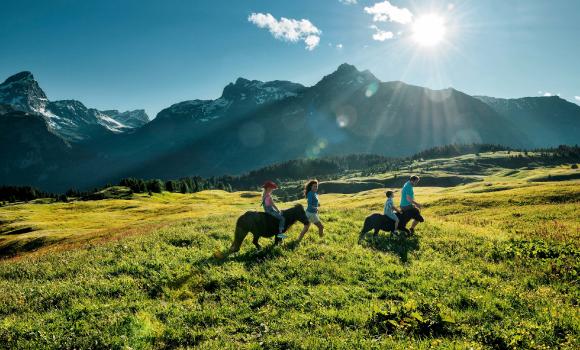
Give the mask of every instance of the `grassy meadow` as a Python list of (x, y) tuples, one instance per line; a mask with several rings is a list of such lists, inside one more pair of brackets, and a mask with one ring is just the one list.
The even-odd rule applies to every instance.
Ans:
[[(282, 246), (275, 247), (262, 238), (263, 251), (256, 251), (248, 236), (240, 252), (220, 261), (212, 256), (216, 250), (225, 250), (231, 244), (236, 218), (246, 210), (259, 210), (259, 193), (210, 191), (186, 195), (171, 193), (137, 196), (129, 200), (110, 200), (47, 204), (40, 202), (0, 207), (0, 249), (6, 254), (0, 264), (0, 348), (29, 349), (127, 349), (190, 348), (217, 349), (231, 348), (306, 349), (449, 349), (578, 349), (580, 345), (579, 271), (580, 241), (580, 180), (548, 181), (556, 174), (574, 174), (567, 166), (537, 169), (491, 169), (475, 174), (481, 181), (453, 187), (416, 187), (417, 200), (426, 205), (422, 212), (427, 222), (418, 226), (416, 236), (393, 236), (382, 231), (377, 241), (369, 237), (360, 245), (356, 242), (365, 216), (383, 210), (384, 188), (350, 194), (321, 194), (321, 218), (326, 227), (324, 237), (318, 237), (314, 225), (300, 245), (295, 241), (302, 225), (294, 225)], [(433, 174), (450, 173), (443, 163), (426, 165)], [(284, 209), (294, 203), (290, 202), (278, 205)]]

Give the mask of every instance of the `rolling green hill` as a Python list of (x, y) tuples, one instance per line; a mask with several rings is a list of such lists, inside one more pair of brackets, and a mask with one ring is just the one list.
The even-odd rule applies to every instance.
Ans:
[[(468, 175), (474, 159), (502, 157), (491, 153), (417, 162), (412, 169), (433, 177), (470, 176), (477, 180), (453, 186), (417, 187), (416, 194), (427, 222), (418, 226), (416, 236), (393, 236), (383, 231), (375, 241), (369, 237), (360, 245), (356, 241), (365, 216), (383, 210), (384, 188), (360, 192), (321, 194), (321, 218), (326, 226), (324, 238), (315, 234), (313, 229), (299, 245), (295, 240), (301, 227), (293, 227), (283, 245), (275, 248), (262, 239), (263, 251), (256, 251), (248, 238), (240, 252), (220, 261), (212, 253), (230, 246), (237, 217), (246, 210), (259, 209), (259, 193), (211, 191), (185, 195), (165, 192), (151, 196), (134, 194), (133, 198), (51, 204), (41, 201), (0, 207), (0, 248), (5, 256), (0, 263), (0, 348), (114, 348), (118, 349), (187, 348), (219, 349), (228, 348), (306, 348), (425, 349), (429, 348), (518, 349), (579, 348), (580, 326), (578, 275), (580, 248), (580, 180), (573, 179), (577, 171), (566, 165), (509, 169), (496, 166)], [(394, 173), (365, 175), (361, 173), (339, 179), (346, 183), (393, 179)], [(281, 203), (284, 209), (294, 202)]]

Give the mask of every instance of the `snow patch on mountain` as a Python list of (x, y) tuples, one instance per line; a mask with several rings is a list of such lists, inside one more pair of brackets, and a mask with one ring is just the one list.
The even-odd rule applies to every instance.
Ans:
[(16, 110), (40, 115), (44, 118), (49, 128), (64, 139), (70, 141), (81, 141), (108, 133), (122, 133), (140, 127), (149, 122), (149, 118), (143, 109), (139, 110), (122, 112), (115, 110), (105, 112), (92, 108), (88, 108), (78, 101), (72, 100), (49, 101), (44, 92), (40, 87), (30, 72), (25, 71), (14, 75), (5, 80), (0, 86), (0, 104), (7, 104)]

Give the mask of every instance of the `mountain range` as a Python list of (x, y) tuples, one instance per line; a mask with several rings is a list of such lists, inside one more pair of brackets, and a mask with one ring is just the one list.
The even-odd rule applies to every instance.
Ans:
[(175, 104), (163, 110), (151, 121), (143, 109), (123, 112), (90, 108), (75, 100), (50, 101), (30, 72), (22, 72), (9, 77), (0, 87), (0, 184), (33, 185), (50, 191), (62, 191), (72, 187), (83, 189), (118, 181), (121, 177), (161, 178), (166, 179), (195, 175), (208, 176), (240, 173), (263, 166), (295, 158), (362, 153), (374, 153), (392, 156), (405, 156), (430, 147), (454, 143), (490, 143), (521, 148), (536, 148), (578, 143), (580, 132), (580, 107), (556, 96), (504, 99), (482, 96), (471, 96), (454, 89), (433, 90), (400, 82), (382, 82), (369, 71), (360, 71), (352, 65), (342, 64), (333, 72), (310, 87), (287, 81), (264, 82), (239, 78), (225, 87), (221, 96), (214, 100), (190, 100)]

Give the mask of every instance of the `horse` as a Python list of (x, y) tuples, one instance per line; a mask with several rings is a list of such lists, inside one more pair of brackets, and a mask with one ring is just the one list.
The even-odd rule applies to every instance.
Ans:
[[(391, 232), (394, 228), (394, 221), (386, 216), (378, 213), (374, 213), (366, 217), (363, 227), (359, 236), (359, 244), (369, 230), (374, 229), (374, 237), (376, 238), (380, 230)], [(409, 234), (411, 233), (406, 227), (407, 223), (412, 219), (416, 220), (419, 222), (424, 222), (424, 219), (417, 208), (412, 208), (396, 214), (399, 219), (399, 225), (398, 229), (402, 230)]]
[[(253, 234), (253, 243), (257, 249), (261, 249), (259, 242), (259, 237), (271, 237), (278, 234), (279, 226), (278, 220), (267, 213), (254, 211), (247, 211), (238, 218), (233, 242), (227, 253), (233, 253), (238, 252), (243, 241), (249, 232)], [(282, 211), (285, 221), (285, 226), (283, 232), (286, 232), (297, 220), (306, 226), (309, 222), (302, 204), (297, 204), (293, 207)], [(275, 241), (275, 245), (279, 244), (282, 240), (276, 236)]]

